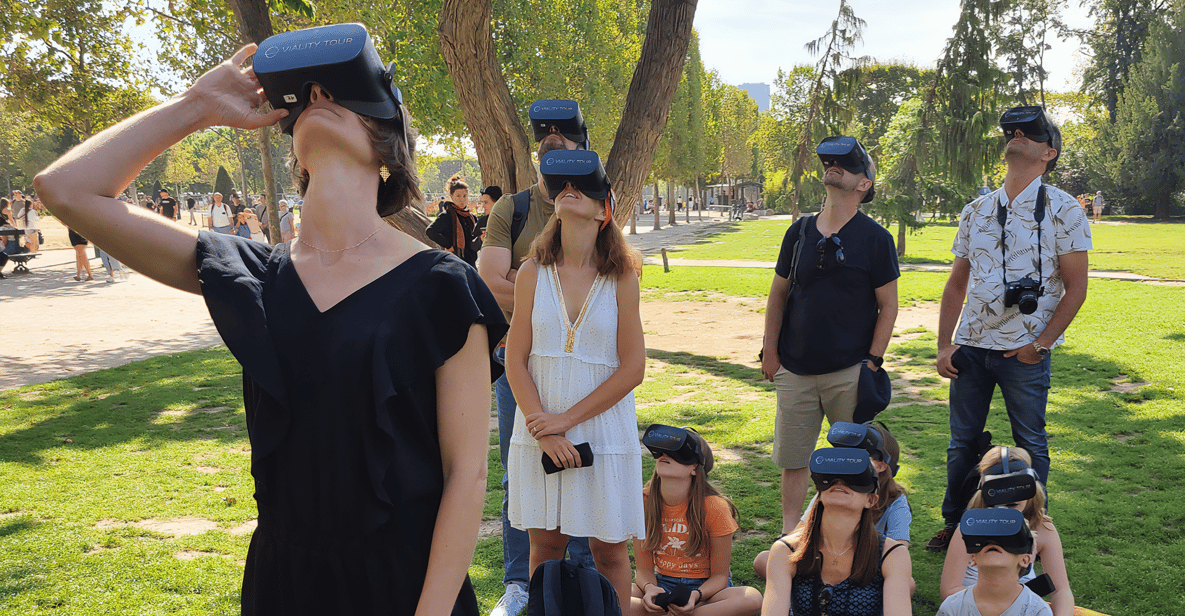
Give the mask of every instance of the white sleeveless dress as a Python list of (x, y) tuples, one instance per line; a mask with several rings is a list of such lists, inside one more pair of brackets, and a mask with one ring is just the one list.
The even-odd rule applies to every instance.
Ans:
[[(645, 536), (642, 496), (642, 466), (634, 398), (632, 391), (610, 409), (568, 430), (566, 436), (574, 445), (589, 442), (595, 458), (591, 466), (564, 470), (547, 476), (540, 462), (544, 451), (528, 433), (523, 412), (517, 410), (507, 461), (509, 485), (508, 517), (514, 528), (558, 529), (568, 536), (592, 537), (611, 543)], [(538, 269), (532, 324), (532, 348), (528, 362), (528, 370), (539, 392), (543, 409), (549, 413), (565, 412), (607, 380), (620, 365), (617, 349), (618, 312), (616, 279), (599, 275), (591, 288), (576, 323), (569, 323), (555, 266), (543, 266)]]

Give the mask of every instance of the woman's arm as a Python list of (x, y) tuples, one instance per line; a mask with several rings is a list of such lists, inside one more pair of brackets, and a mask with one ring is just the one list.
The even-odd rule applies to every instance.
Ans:
[(177, 289), (200, 293), (196, 267), (196, 234), (144, 209), (114, 199), (158, 155), (193, 132), (216, 125), (250, 129), (273, 124), (289, 112), (277, 109), (263, 116), (255, 111), (265, 100), (252, 70), (238, 68), (255, 50), (254, 44), (243, 47), (231, 58), (205, 74), (184, 94), (136, 115), (87, 140), (40, 173), (34, 180), (35, 190), (60, 220), (104, 249), (121, 262), (154, 279)]
[(1043, 572), (1049, 574), (1056, 590), (1050, 596), (1050, 602), (1052, 606), (1054, 616), (1071, 616), (1074, 612), (1074, 598), (1068, 578), (1060, 536), (1053, 524), (1046, 521), (1037, 534), (1037, 555), (1040, 559)]
[(940, 600), (944, 600), (955, 593), (963, 590), (963, 581), (970, 561), (960, 528), (956, 530), (948, 546), (940, 580)]
[(490, 373), (487, 332), (484, 325), (472, 324), (464, 347), (436, 371), (438, 429), (444, 480), (444, 488), (434, 528), (426, 577), (416, 612), (418, 616), (450, 614), (473, 557), (485, 498), (489, 433), (489, 393)]
[(894, 545), (901, 545), (886, 556), (881, 564), (882, 574), (884, 578), (883, 591), (883, 611), (885, 616), (907, 616), (912, 614), (911, 599), (912, 587), (912, 563), (908, 551), (908, 544), (890, 539), (886, 539), (884, 548), (886, 552)]
[(763, 598), (761, 616), (785, 616), (790, 613), (791, 605), (791, 597), (793, 578), (796, 573), (796, 565), (790, 561), (792, 553), (789, 547), (783, 541), (779, 540), (774, 542), (770, 550), (767, 571), (767, 581)]
[(640, 314), (640, 289), (637, 274), (631, 269), (619, 278), (617, 293), (618, 315), (617, 347), (620, 364), (613, 374), (592, 392), (563, 413), (528, 416), (528, 428), (537, 429), (539, 435), (560, 434), (607, 410), (620, 401), (642, 382), (645, 374), (645, 346)]
[(710, 576), (701, 586), (699, 596), (695, 596), (697, 605), (701, 605), (708, 599), (728, 587), (730, 573), (733, 542), (733, 536), (729, 534), (710, 538)]

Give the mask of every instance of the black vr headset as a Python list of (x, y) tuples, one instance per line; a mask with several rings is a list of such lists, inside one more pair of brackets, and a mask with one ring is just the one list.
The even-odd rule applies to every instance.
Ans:
[(996, 545), (1010, 553), (1019, 555), (1031, 553), (1034, 541), (1033, 536), (1021, 511), (1005, 508), (969, 509), (961, 517), (960, 528), (968, 554), (977, 554), (989, 545)]
[(1016, 130), (1020, 130), (1026, 138), (1036, 142), (1048, 142), (1050, 147), (1057, 151), (1059, 155), (1050, 162), (1049, 170), (1051, 170), (1062, 150), (1062, 143), (1060, 130), (1049, 121), (1042, 107), (1038, 106), (1018, 106), (1008, 110), (1001, 116), (999, 124), (1007, 140), (1011, 140), (1015, 135)]
[(551, 133), (553, 127), (562, 135), (572, 141), (583, 145), (585, 150), (591, 149), (591, 145), (588, 135), (588, 130), (581, 113), (579, 104), (570, 100), (547, 99), (535, 101), (530, 107), (528, 115), (536, 142), (540, 142)]
[(889, 465), (893, 476), (897, 473), (898, 465), (887, 450), (884, 440), (881, 434), (868, 423), (860, 424), (849, 422), (835, 422), (831, 427), (827, 435), (828, 442), (834, 447), (841, 447), (860, 448), (865, 450), (876, 459)]
[(596, 152), (589, 150), (553, 150), (543, 154), (540, 160), (540, 171), (550, 199), (554, 200), (564, 189), (568, 182), (587, 197), (599, 200), (607, 199), (611, 193), (611, 184)]
[(1002, 447), (1002, 460), (985, 471), (980, 479), (979, 488), (986, 506), (993, 507), (1024, 501), (1036, 497), (1038, 478), (1035, 471), (1022, 460), (1008, 460), (1010, 451), (1008, 447)]
[(816, 152), (825, 168), (835, 164), (847, 171), (854, 174), (864, 174), (873, 184), (860, 203), (868, 203), (874, 198), (875, 190), (875, 167), (870, 156), (861, 145), (856, 138), (847, 136), (831, 136), (823, 139), (816, 148)]
[(254, 56), (253, 68), (269, 102), (276, 109), (289, 109), (289, 115), (279, 121), (284, 134), (291, 134), (294, 123), (308, 103), (311, 86), (316, 83), (329, 93), (335, 103), (358, 114), (386, 120), (400, 116), (401, 92), (392, 82), (393, 62), (385, 69), (365, 27), (357, 22), (311, 28), (279, 34), (268, 38), (260, 44)]
[(703, 451), (701, 451), (699, 440), (690, 433), (695, 431), (688, 427), (679, 428), (661, 424), (652, 424), (646, 428), (641, 443), (657, 458), (665, 454), (677, 463), (685, 465), (698, 463), (710, 469)]
[(878, 475), (868, 452), (862, 449), (843, 447), (817, 449), (811, 455), (809, 469), (817, 490), (821, 493), (833, 486), (836, 481), (841, 481), (853, 491), (863, 493), (874, 493), (877, 488)]

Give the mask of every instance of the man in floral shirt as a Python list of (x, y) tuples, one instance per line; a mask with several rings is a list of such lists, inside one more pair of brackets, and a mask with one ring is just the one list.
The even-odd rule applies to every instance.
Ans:
[[(1051, 369), (1050, 350), (1064, 341), (1063, 333), (1085, 300), (1087, 290), (1088, 256), (1092, 244), (1088, 221), (1075, 199), (1057, 188), (1042, 185), (1042, 176), (1053, 169), (1061, 149), (1061, 133), (1045, 116), (1041, 107), (1020, 107), (1007, 111), (1000, 120), (1007, 139), (1005, 159), (1008, 168), (1003, 187), (965, 206), (953, 245), (954, 263), (942, 297), (939, 322), (937, 370), (950, 380), (950, 442), (947, 454), (948, 483), (942, 511), (946, 526), (926, 546), (933, 550), (945, 550), (966, 502), (960, 492), (965, 478), (978, 462), (976, 439), (983, 432), (995, 387), (1000, 386), (1016, 443), (1030, 453), (1040, 481), (1046, 483), (1050, 464), (1045, 418)], [(1045, 195), (1045, 208), (1037, 208), (1038, 193)]]

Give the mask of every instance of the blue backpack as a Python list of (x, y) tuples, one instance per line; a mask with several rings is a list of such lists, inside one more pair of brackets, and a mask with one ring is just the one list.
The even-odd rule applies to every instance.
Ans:
[(530, 579), (527, 616), (622, 616), (616, 592), (607, 578), (595, 570), (579, 566), (568, 560), (549, 560), (538, 567)]

